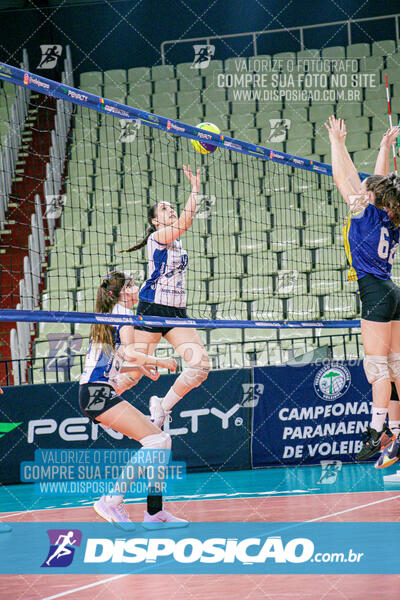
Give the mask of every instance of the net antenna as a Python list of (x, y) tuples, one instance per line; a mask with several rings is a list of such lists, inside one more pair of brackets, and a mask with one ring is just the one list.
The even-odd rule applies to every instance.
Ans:
[[(387, 96), (388, 109), (388, 113), (390, 129), (392, 129), (393, 126), (392, 121), (391, 106), (390, 99), (388, 81), (387, 75), (385, 72), (386, 98)], [(397, 176), (397, 166), (396, 155), (395, 146), (393, 143), (392, 148), (395, 172)]]

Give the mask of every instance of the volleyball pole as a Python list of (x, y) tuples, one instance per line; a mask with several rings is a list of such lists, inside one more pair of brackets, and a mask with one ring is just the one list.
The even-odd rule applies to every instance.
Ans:
[[(386, 94), (388, 106), (388, 112), (390, 129), (392, 129), (393, 125), (392, 124), (392, 119), (391, 108), (389, 91), (387, 74), (385, 73)], [(395, 172), (397, 176), (397, 170), (396, 153), (395, 149), (394, 144), (392, 144), (392, 148)], [(399, 141), (398, 144), (399, 146)]]

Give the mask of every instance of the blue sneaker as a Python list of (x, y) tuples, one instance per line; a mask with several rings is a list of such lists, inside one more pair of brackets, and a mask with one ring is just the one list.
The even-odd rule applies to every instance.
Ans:
[(379, 469), (388, 467), (395, 463), (395, 462), (399, 460), (400, 456), (400, 436), (398, 436), (388, 445), (384, 448), (379, 458), (375, 464), (375, 468)]

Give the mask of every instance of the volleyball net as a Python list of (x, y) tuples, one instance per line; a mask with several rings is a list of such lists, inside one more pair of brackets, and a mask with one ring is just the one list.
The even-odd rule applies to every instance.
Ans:
[[(0, 321), (26, 321), (19, 335), (26, 338), (41, 341), (55, 324), (64, 323), (69, 333), (86, 331), (90, 322), (99, 322), (93, 311), (96, 292), (105, 274), (113, 270), (129, 271), (140, 285), (149, 277), (146, 247), (130, 253), (119, 253), (142, 239), (147, 229), (147, 209), (159, 200), (171, 203), (180, 215), (192, 190), (181, 166), (185, 165), (200, 169), (201, 185), (197, 209), (191, 228), (181, 238), (189, 259), (186, 274), (187, 305), (190, 320), (175, 323), (179, 326), (242, 328), (333, 327), (344, 328), (358, 326), (359, 302), (354, 283), (347, 283), (347, 265), (341, 229), (347, 216), (347, 208), (334, 186), (330, 165), (265, 147), (265, 131), (257, 114), (251, 116), (259, 144), (225, 135), (237, 131), (241, 113), (222, 116), (209, 113), (195, 116), (198, 121), (211, 121), (221, 130), (221, 134), (205, 131), (187, 123), (132, 107), (71, 86), (72, 76), (66, 72), (61, 83), (0, 63), (3, 96), (11, 96), (14, 88), (30, 89), (30, 111), (20, 147), (10, 132), (1, 139), (1, 308)], [(190, 140), (205, 141), (218, 149), (209, 155), (196, 152)], [(163, 325), (164, 319), (145, 317), (145, 323)]]

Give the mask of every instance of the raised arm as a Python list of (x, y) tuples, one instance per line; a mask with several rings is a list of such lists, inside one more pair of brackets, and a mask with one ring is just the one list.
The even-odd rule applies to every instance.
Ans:
[(171, 225), (158, 230), (154, 235), (154, 239), (161, 244), (168, 244), (178, 238), (191, 227), (195, 214), (197, 206), (199, 187), (200, 189), (200, 170), (198, 169), (196, 175), (193, 175), (189, 164), (187, 168), (184, 164), (183, 169), (186, 176), (192, 184), (192, 190), (186, 205), (179, 218)]
[(398, 126), (396, 126), (391, 129), (388, 129), (381, 140), (380, 147), (375, 166), (374, 173), (376, 175), (381, 175), (385, 176), (389, 174), (390, 170), (389, 159), (390, 161), (390, 148), (395, 142), (398, 136), (399, 136), (400, 130)]
[(349, 196), (359, 193), (361, 182), (357, 170), (352, 161), (345, 145), (346, 133), (346, 128), (343, 119), (336, 119), (333, 115), (329, 119), (329, 125), (325, 122), (325, 126), (328, 131), (331, 145), (332, 165), (334, 181), (347, 204), (350, 203)]

